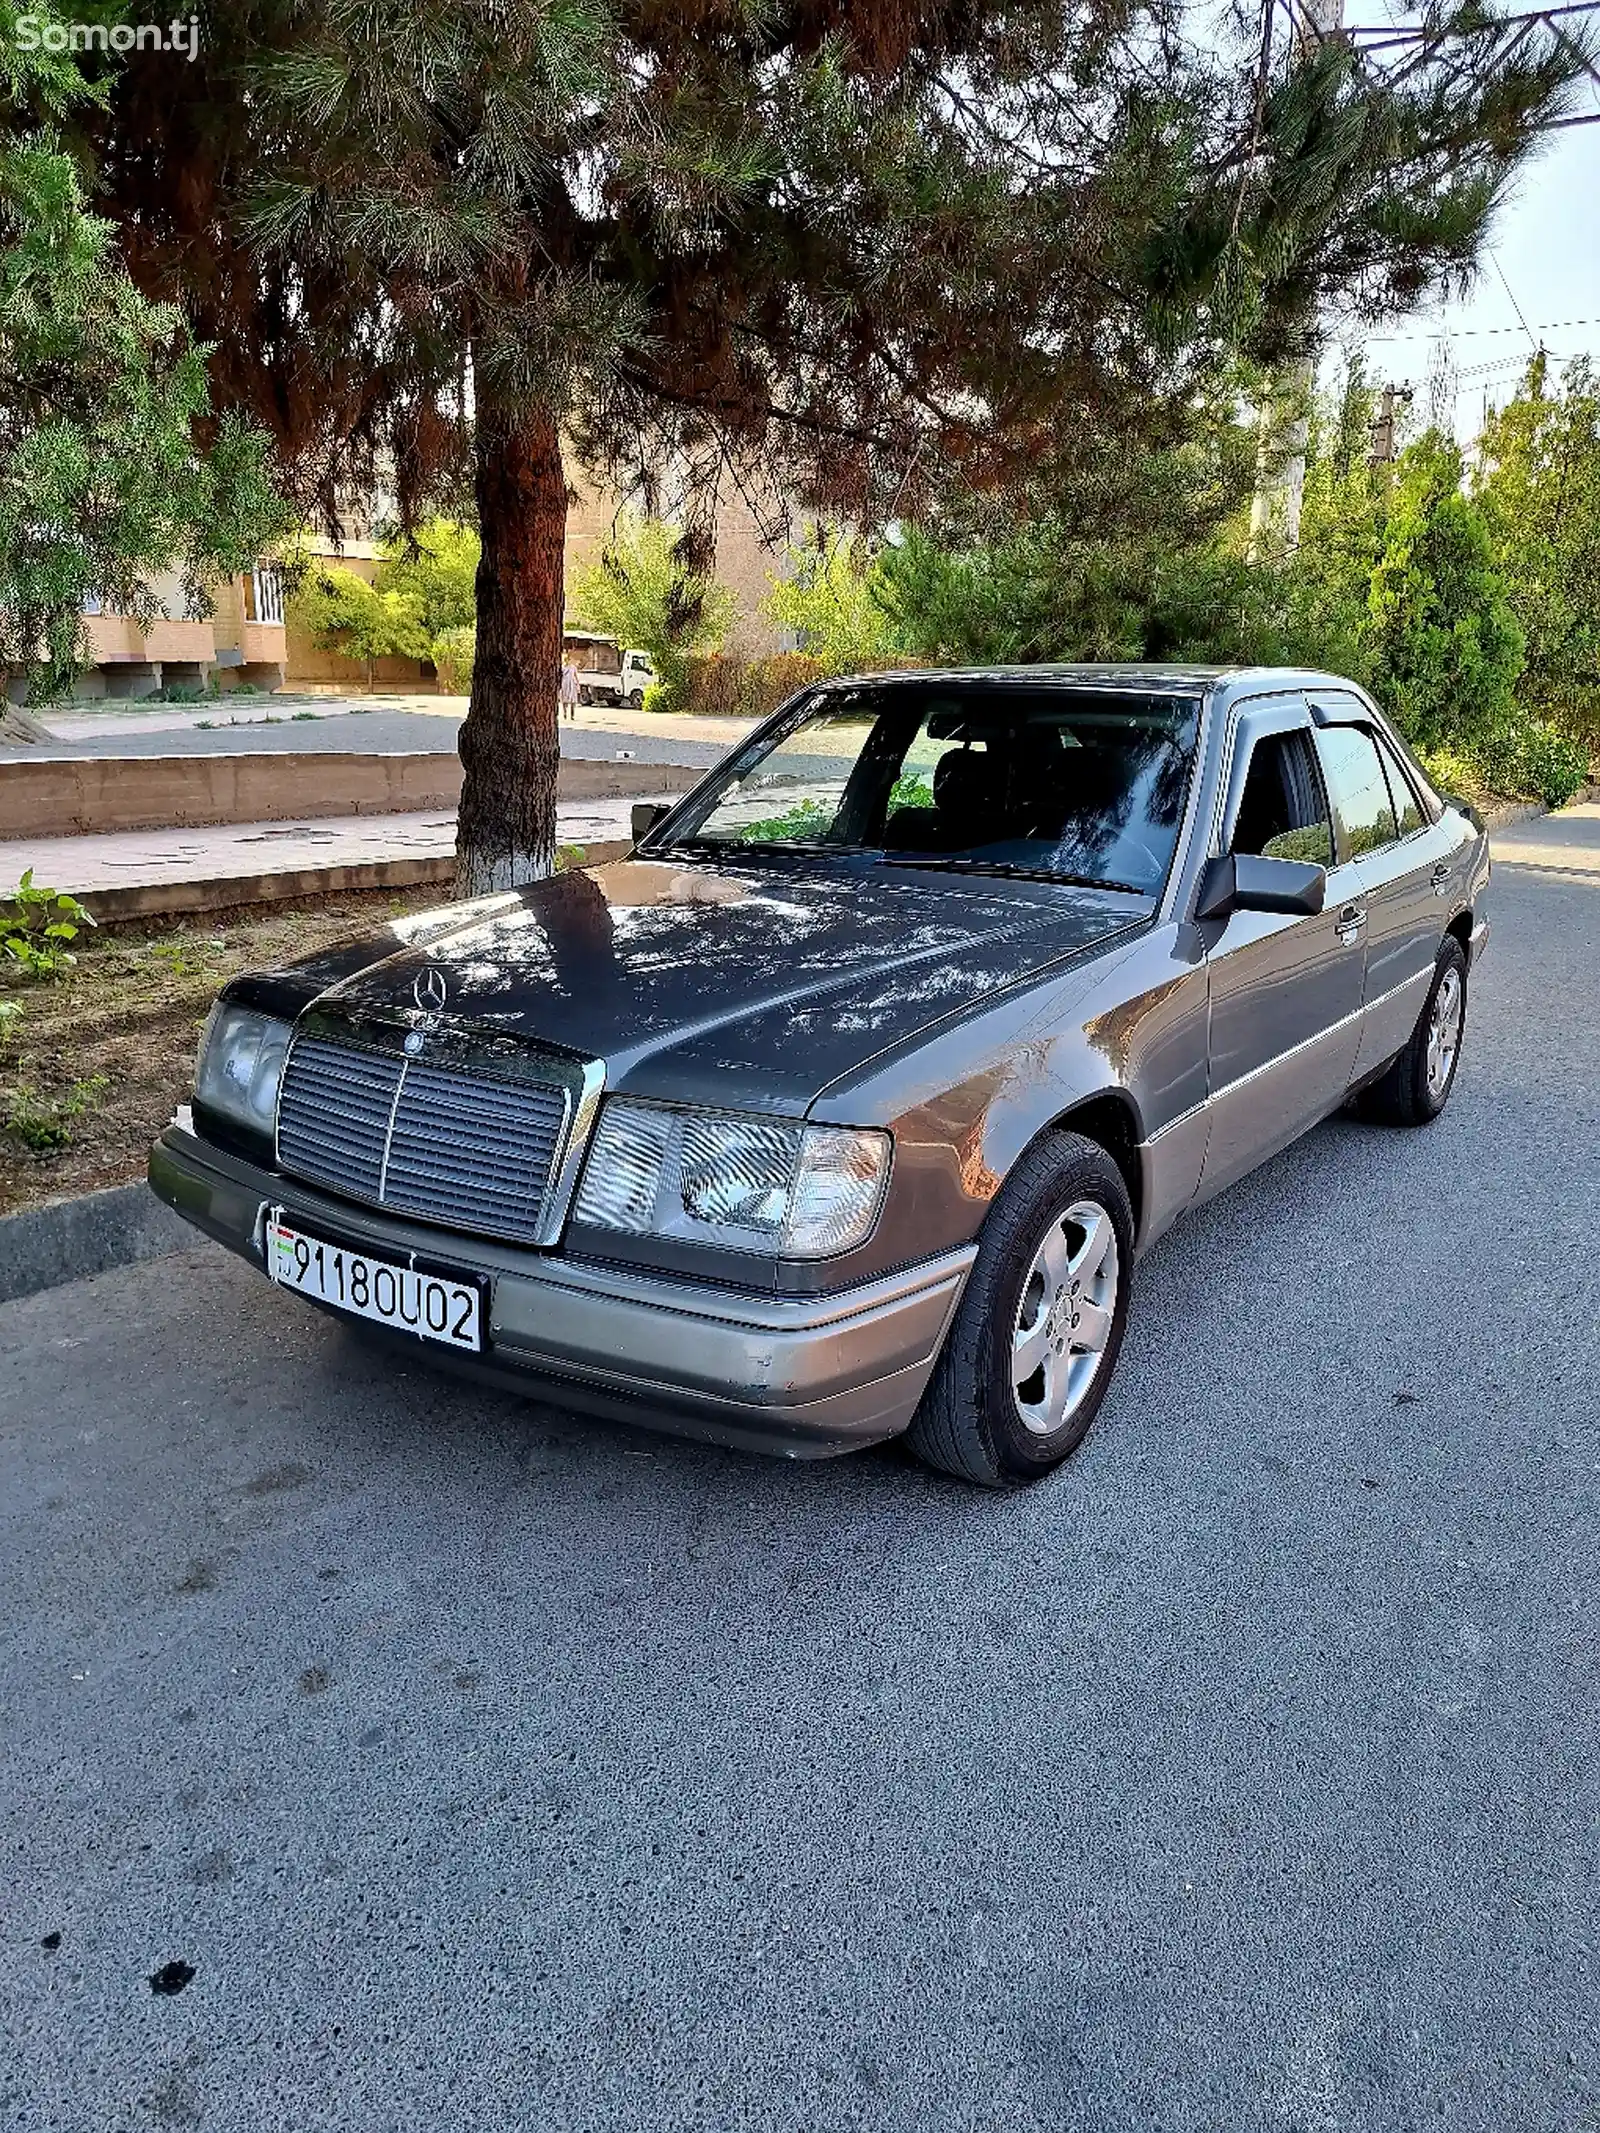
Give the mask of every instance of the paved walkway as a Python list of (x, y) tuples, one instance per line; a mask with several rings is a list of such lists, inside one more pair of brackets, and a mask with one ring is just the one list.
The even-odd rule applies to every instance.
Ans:
[[(0, 893), (32, 868), (36, 882), (86, 898), (102, 916), (129, 915), (130, 892), (155, 891), (138, 907), (154, 911), (191, 908), (187, 898), (159, 893), (186, 885), (230, 885), (238, 902), (237, 885), (261, 881), (259, 901), (285, 891), (296, 894), (446, 878), (454, 854), (456, 825), (453, 813), (436, 809), (424, 812), (7, 841), (0, 845)], [(586, 848), (614, 846), (630, 838), (630, 799), (575, 802), (558, 808), (558, 840)], [(273, 877), (297, 877), (293, 889)]]

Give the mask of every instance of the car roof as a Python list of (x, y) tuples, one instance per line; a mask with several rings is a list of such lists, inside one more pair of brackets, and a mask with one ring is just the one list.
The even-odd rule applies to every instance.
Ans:
[(1296, 668), (1156, 662), (1100, 663), (1043, 662), (1035, 664), (867, 671), (833, 678), (817, 686), (841, 687), (860, 682), (905, 685), (933, 682), (993, 682), (1005, 684), (1054, 684), (1111, 690), (1148, 691), (1213, 690), (1225, 684), (1229, 695), (1301, 687), (1355, 689), (1351, 680), (1325, 672)]

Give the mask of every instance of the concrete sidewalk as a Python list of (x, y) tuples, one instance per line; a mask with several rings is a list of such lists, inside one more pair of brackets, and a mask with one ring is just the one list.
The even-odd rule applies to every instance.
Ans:
[[(75, 894), (99, 920), (215, 909), (358, 890), (438, 883), (447, 889), (453, 877), (456, 824), (453, 812), (430, 810), (414, 813), (251, 823), (227, 827), (9, 840), (0, 846), (0, 895), (31, 868), (37, 884)], [(558, 807), (558, 842), (581, 845), (589, 859), (617, 857), (630, 845), (630, 799), (605, 799)]]

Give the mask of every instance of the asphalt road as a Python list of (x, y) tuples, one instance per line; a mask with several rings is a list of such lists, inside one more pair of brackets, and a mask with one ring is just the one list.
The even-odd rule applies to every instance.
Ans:
[[(154, 757), (274, 752), (315, 753), (416, 752), (454, 754), (461, 720), (441, 713), (383, 709), (344, 714), (298, 716), (288, 708), (265, 719), (207, 725), (175, 726), (155, 731), (122, 728), (109, 716), (95, 736), (56, 739), (47, 744), (0, 745), (0, 764), (44, 755), (77, 758)], [(563, 757), (611, 761), (618, 748), (631, 748), (640, 762), (711, 766), (725, 753), (728, 744), (681, 738), (658, 730), (636, 733), (584, 725), (582, 711), (575, 720), (561, 722), (560, 737)]]
[(1334, 1122), (1176, 1230), (1145, 1267), (1119, 1382), (1084, 1452), (1048, 1485), (999, 1499), (917, 1472), (891, 1452), (789, 1467), (631, 1434), (387, 1366), (208, 1248), (0, 1310), (0, 1666), (7, 1736), (0, 1818), (0, 2125), (88, 2133), (150, 2128), (781, 2133), (1191, 2133), (1556, 2133), (1598, 2128), (1600, 1343), (1600, 812), (1507, 838), (1460, 1081), (1445, 1119), (1415, 1135)]

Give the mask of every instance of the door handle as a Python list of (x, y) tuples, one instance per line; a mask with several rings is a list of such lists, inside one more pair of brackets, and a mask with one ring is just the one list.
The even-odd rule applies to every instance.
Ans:
[(1350, 945), (1359, 937), (1366, 924), (1367, 914), (1365, 906), (1349, 902), (1339, 912), (1334, 927), (1341, 944)]

